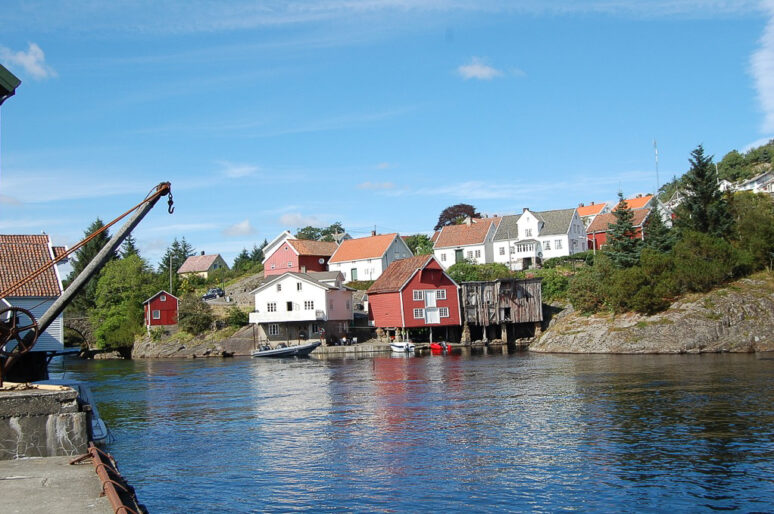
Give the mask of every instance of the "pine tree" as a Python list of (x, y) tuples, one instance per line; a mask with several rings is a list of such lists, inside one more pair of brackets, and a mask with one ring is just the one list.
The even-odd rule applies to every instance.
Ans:
[(234, 261), (233, 266), (233, 270), (238, 271), (243, 271), (249, 268), (251, 264), (250, 254), (248, 252), (246, 248), (243, 248), (241, 252), (237, 256)]
[(259, 246), (254, 245), (253, 249), (250, 254), (249, 258), (254, 264), (258, 264), (262, 263), (265, 256), (263, 250), (268, 243), (265, 239), (263, 245)]
[(165, 277), (164, 284), (164, 288), (169, 287), (168, 281), (171, 276), (171, 294), (177, 294), (180, 281), (177, 272), (187, 258), (195, 254), (194, 248), (183, 237), (181, 241), (176, 238), (172, 242), (159, 262), (157, 269), (160, 276)]
[(605, 250), (614, 264), (620, 268), (627, 268), (638, 264), (642, 242), (637, 236), (633, 224), (633, 214), (625, 200), (622, 192), (619, 192), (619, 202), (613, 214), (616, 220), (613, 224), (610, 225)]
[[(110, 239), (107, 229), (74, 253), (75, 257), (72, 261), (72, 269), (65, 282), (65, 288), (80, 274), (106, 244)], [(83, 288), (74, 298), (67, 310), (72, 313), (84, 314), (94, 308), (96, 296), (96, 285), (101, 273), (98, 273), (89, 280)], [(84, 239), (105, 226), (101, 219), (97, 218), (92, 224), (88, 226), (84, 233)]]
[(651, 211), (644, 226), (644, 246), (662, 253), (670, 251), (675, 243), (674, 233), (663, 221), (660, 209), (656, 203)]
[(716, 170), (712, 162), (712, 156), (705, 156), (703, 146), (699, 145), (691, 154), (690, 162), (692, 167), (683, 177), (685, 197), (684, 202), (677, 208), (677, 225), (683, 231), (696, 231), (718, 237), (727, 238), (733, 225), (733, 220), (726, 202), (718, 188)]
[(139, 256), (139, 251), (136, 245), (136, 240), (130, 233), (125, 239), (121, 247), (120, 254), (121, 259), (125, 259), (130, 256), (135, 255)]

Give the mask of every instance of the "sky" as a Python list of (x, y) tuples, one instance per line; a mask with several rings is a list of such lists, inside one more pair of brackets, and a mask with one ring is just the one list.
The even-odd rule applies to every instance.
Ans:
[(23, 81), (15, 94), (0, 107), (0, 233), (49, 233), (55, 244), (74, 245), (95, 218), (109, 221), (140, 201), (158, 182), (171, 181), (176, 210), (171, 216), (160, 202), (133, 232), (142, 255), (155, 265), (172, 239), (184, 237), (198, 251), (221, 254), (230, 264), (241, 249), (307, 225), (326, 226), (339, 220), (354, 238), (376, 232), (430, 233), (444, 207), (464, 202), (489, 215), (570, 208), (582, 203), (613, 201), (620, 190), (627, 196), (655, 191), (656, 186), (687, 171), (689, 154), (699, 143), (719, 160), (730, 149), (744, 150), (774, 137), (774, 0), (473, 0), (168, 1), (6, 0), (0, 16), (0, 62)]

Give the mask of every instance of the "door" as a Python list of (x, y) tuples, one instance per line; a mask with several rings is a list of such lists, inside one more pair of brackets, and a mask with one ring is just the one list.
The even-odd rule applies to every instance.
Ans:
[(358, 279), (357, 268), (352, 268), (351, 271), (351, 281), (357, 281)]
[(464, 259), (463, 254), (463, 250), (459, 249), (457, 250), (455, 250), (455, 263), (458, 263), (463, 261)]
[(439, 310), (436, 303), (436, 291), (432, 290), (424, 291), (425, 305), (425, 322), (428, 324), (440, 324), (440, 317)]

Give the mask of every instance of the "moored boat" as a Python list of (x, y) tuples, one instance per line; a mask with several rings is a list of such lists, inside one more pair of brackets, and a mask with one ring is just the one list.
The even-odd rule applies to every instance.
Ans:
[(279, 346), (275, 348), (272, 348), (265, 346), (251, 353), (253, 357), (270, 357), (274, 358), (291, 357), (306, 357), (319, 346), (321, 345), (321, 342), (317, 341), (315, 342), (302, 345), (290, 346)]
[(35, 385), (48, 385), (69, 387), (75, 390), (81, 403), (89, 404), (91, 412), (90, 416), (91, 422), (91, 440), (97, 444), (105, 444), (111, 440), (111, 436), (110, 432), (99, 414), (96, 403), (90, 390), (86, 384), (82, 382), (65, 378), (56, 378), (44, 380), (34, 382)]
[(411, 353), (415, 351), (415, 346), (412, 342), (408, 341), (395, 341), (390, 344), (390, 346), (393, 352), (401, 353), (403, 352), (407, 353)]

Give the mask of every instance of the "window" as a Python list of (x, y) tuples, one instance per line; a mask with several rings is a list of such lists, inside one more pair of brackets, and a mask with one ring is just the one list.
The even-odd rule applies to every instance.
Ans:
[(160, 310), (153, 310), (152, 313), (152, 318), (157, 320), (160, 319)]
[(311, 332), (315, 334), (319, 333), (319, 328), (318, 324), (314, 323), (313, 322)]
[(474, 258), (473, 257), (473, 252), (471, 251), (467, 251), (467, 257), (470, 259)]
[(475, 256), (476, 258), (480, 258), (481, 256), (481, 251), (479, 250), (475, 250)]
[(330, 299), (329, 302), (329, 309), (333, 309), (334, 304), (333, 299)]
[(357, 270), (356, 268), (352, 268), (351, 271), (351, 281), (357, 281), (358, 279), (358, 275)]
[(274, 270), (276, 266), (274, 265), (276, 264), (272, 263), (270, 269)]
[(436, 291), (436, 298), (439, 300), (445, 300), (446, 298), (446, 291), (445, 289), (441, 289)]
[(282, 287), (281, 283), (278, 283), (276, 287), (276, 289), (278, 292), (281, 291), (281, 285)]
[(424, 297), (423, 291), (421, 290), (414, 290), (413, 293), (413, 300), (416, 301), (422, 301)]
[(545, 250), (551, 250), (551, 248), (550, 241), (545, 241), (543, 246)]
[(275, 336), (279, 334), (279, 325), (277, 324), (269, 324), (268, 329), (269, 335), (271, 336)]
[(517, 251), (516, 250), (515, 246), (511, 246), (510, 249), (509, 253), (512, 254), (513, 254)]
[(448, 318), (449, 316), (449, 311), (448, 307), (440, 307), (439, 310), (439, 314), (441, 318)]
[(162, 302), (166, 302), (166, 295), (161, 295), (160, 297), (160, 301)]
[(499, 249), (499, 255), (505, 255), (505, 247), (502, 247), (502, 245)]
[(302, 284), (303, 283), (299, 282), (297, 284), (297, 291), (301, 291), (302, 289)]
[(286, 307), (287, 311), (292, 311), (293, 309), (293, 302), (289, 301), (287, 302), (286, 303)]
[(441, 261), (444, 262), (446, 261), (446, 255), (445, 253), (441, 253)]
[(272, 303), (267, 303), (267, 312), (276, 312), (277, 310), (277, 306), (276, 302), (270, 302)]
[(292, 262), (290, 261), (287, 262), (287, 267), (290, 268), (292, 268)]
[(558, 240), (555, 240), (555, 249), (558, 250), (562, 249), (562, 242), (560, 239), (556, 239)]
[(413, 308), (414, 319), (424, 319), (424, 309), (420, 308), (415, 308), (414, 310)]
[(532, 229), (530, 228), (526, 229), (525, 230), (525, 237), (532, 237)]
[(304, 303), (304, 309), (307, 310), (314, 310), (314, 301), (312, 300), (306, 300)]

